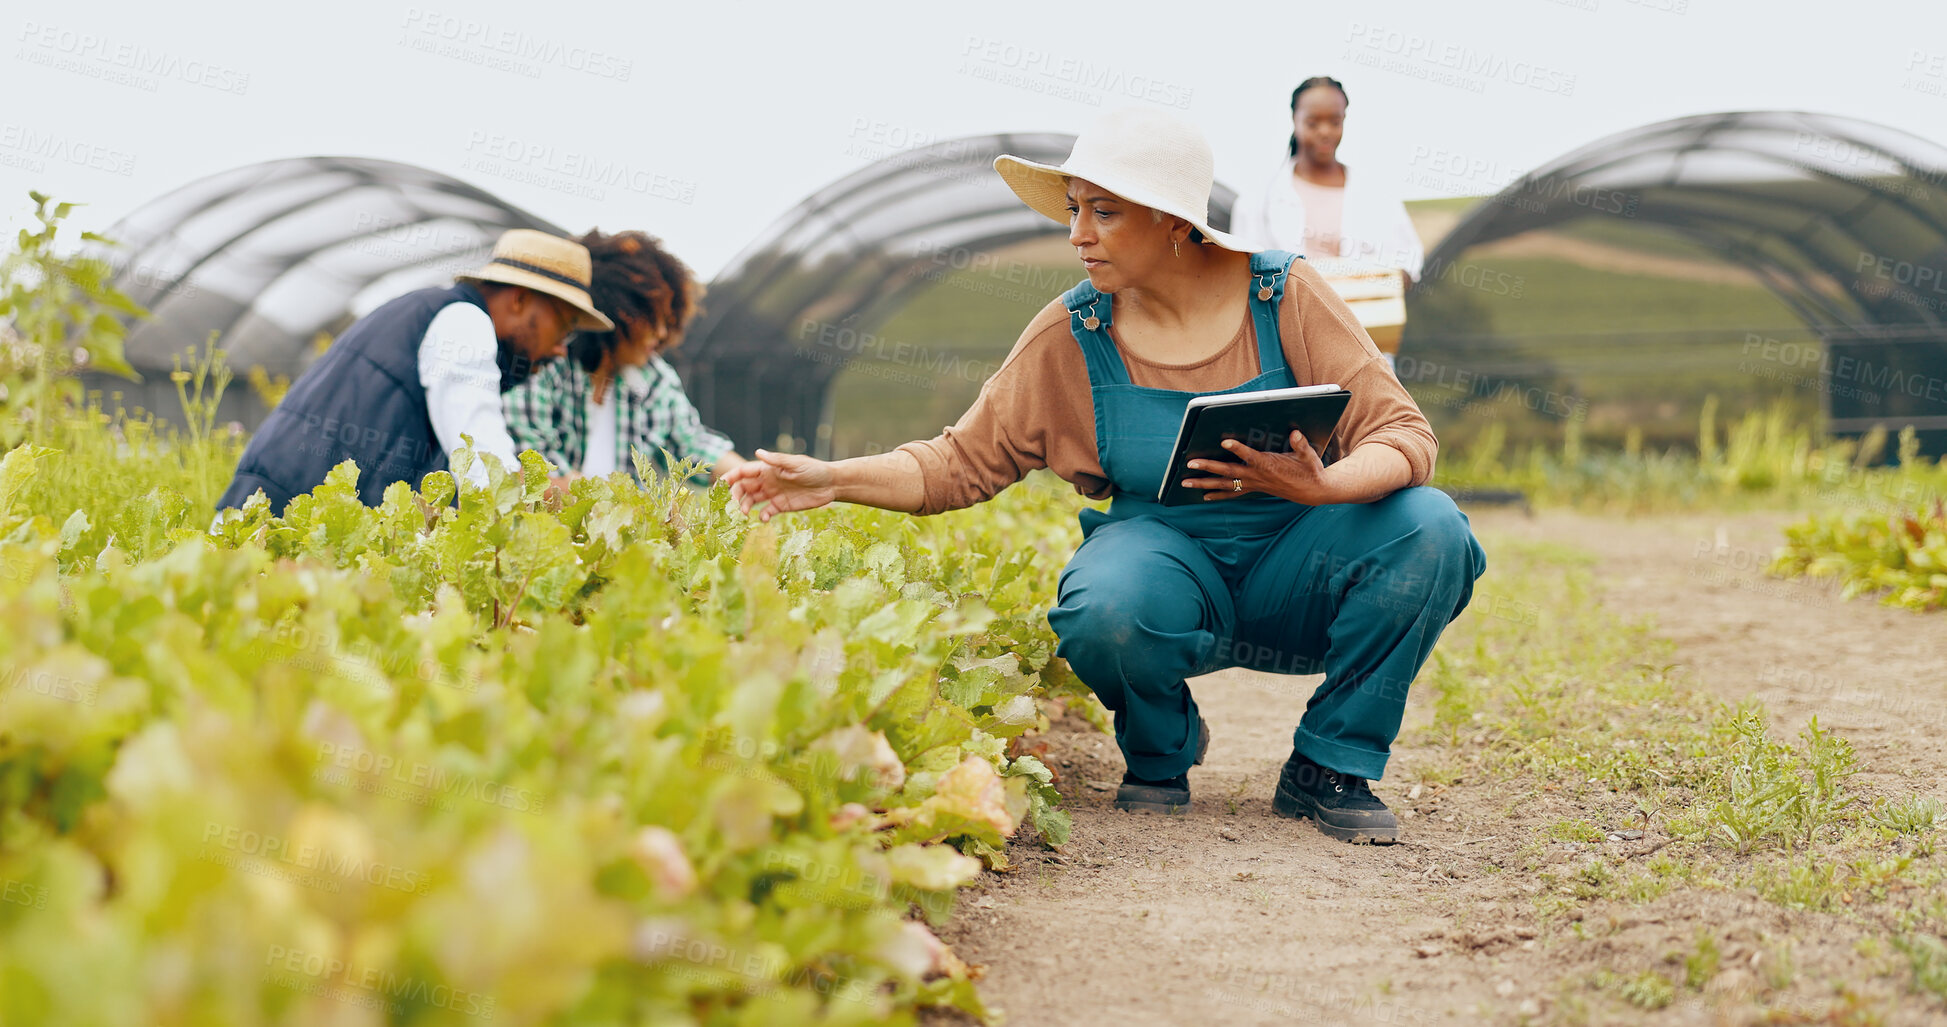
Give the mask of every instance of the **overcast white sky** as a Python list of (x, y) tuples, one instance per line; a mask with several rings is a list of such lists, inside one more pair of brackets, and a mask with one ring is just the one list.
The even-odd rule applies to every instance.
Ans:
[(1672, 117), (1732, 109), (1804, 109), (1864, 118), (1947, 143), (1947, 4), (1939, 0), (1561, 0), (1201, 3), (665, 3), (605, 4), (348, 0), (322, 5), (108, 2), (12, 4), (0, 25), (0, 218), (21, 223), (30, 187), (89, 204), (76, 221), (98, 229), (147, 200), (199, 177), (247, 163), (310, 154), (365, 155), (415, 163), (466, 179), (571, 230), (641, 228), (660, 235), (707, 278), (806, 193), (904, 146), (999, 130), (1080, 131), (1101, 109), (1144, 102), (1180, 109), (1212, 138), (1219, 178), (1236, 187), (1262, 180), (1283, 152), (1291, 87), (1314, 73), (1342, 78), (1352, 97), (1343, 160), (1393, 180), (1406, 197), (1489, 193), (1522, 171), (1605, 134)]

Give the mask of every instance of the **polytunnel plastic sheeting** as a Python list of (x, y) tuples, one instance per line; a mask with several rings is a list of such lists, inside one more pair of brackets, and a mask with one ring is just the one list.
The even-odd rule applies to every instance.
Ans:
[[(186, 349), (199, 348), (213, 330), (238, 370), (254, 367), (295, 378), (317, 354), (312, 342), (320, 332), (334, 333), (384, 299), (420, 285), (440, 283), (483, 260), (502, 231), (528, 227), (561, 234), (561, 229), (470, 184), (417, 166), (367, 158), (307, 157), (240, 167), (190, 183), (140, 207), (103, 233), (118, 244), (101, 252), (117, 269), (117, 285), (155, 315), (132, 326), (126, 349), (130, 362), (146, 380), (134, 386), (116, 379), (93, 378), (89, 384), (123, 393), (126, 401), (167, 413), (177, 405), (167, 373)], [(220, 415), (255, 425), (265, 411), (246, 388), (237, 385), (226, 397)]]
[(1911, 384), (1947, 381), (1947, 147), (1889, 127), (1836, 116), (1799, 112), (1734, 112), (1677, 119), (1616, 134), (1586, 145), (1526, 175), (1464, 217), (1428, 257), (1429, 268), (1450, 267), (1476, 246), (1529, 232), (1606, 219), (1655, 226), (1684, 236), (1749, 269), (1827, 345), (1825, 369), (1870, 367), (1873, 381), (1821, 389), (1831, 430), (1844, 435), (1912, 424), (1933, 453), (1947, 451), (1947, 402), (1939, 388), (1912, 390)]
[(297, 370), (312, 336), (346, 314), (318, 303), (310, 310), (294, 310), (281, 301), (305, 292), (314, 280), (323, 294), (342, 294), (345, 276), (357, 287), (406, 266), (491, 243), (507, 228), (558, 228), (458, 179), (405, 164), (360, 158), (297, 158), (217, 173), (149, 203), (106, 231), (120, 245), (106, 252), (119, 271), (118, 284), (157, 315), (130, 334), (130, 360), (140, 368), (163, 368), (172, 352), (144, 345), (149, 331), (198, 337), (211, 330), (228, 331), (230, 323), (185, 323), (203, 304), (174, 307), (207, 291), (229, 297), (285, 332), (270, 370)]

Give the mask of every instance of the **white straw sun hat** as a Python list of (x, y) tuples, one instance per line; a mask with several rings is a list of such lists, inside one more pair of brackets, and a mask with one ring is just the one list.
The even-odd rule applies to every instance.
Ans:
[(1250, 249), (1234, 237), (1211, 228), (1208, 221), (1209, 198), (1214, 179), (1214, 159), (1208, 141), (1194, 125), (1172, 114), (1153, 109), (1123, 108), (1106, 114), (1077, 138), (1067, 160), (1060, 165), (1041, 164), (1010, 155), (998, 156), (993, 165), (1008, 186), (1032, 209), (1066, 226), (1069, 222), (1066, 191), (1068, 178), (1079, 178), (1100, 186), (1123, 199), (1186, 219), (1212, 244), (1244, 253)]
[(504, 232), (495, 245), (489, 263), (479, 268), (455, 277), (460, 280), (485, 281), (516, 285), (561, 299), (577, 309), (578, 319), (573, 328), (585, 331), (610, 331), (615, 327), (612, 321), (595, 309), (588, 292), (592, 273), (591, 258), (583, 244), (531, 229), (515, 229)]

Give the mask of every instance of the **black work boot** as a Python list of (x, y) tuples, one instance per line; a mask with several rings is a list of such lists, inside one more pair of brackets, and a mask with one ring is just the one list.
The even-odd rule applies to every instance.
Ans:
[(1387, 844), (1398, 842), (1398, 822), (1396, 817), (1371, 791), (1366, 780), (1322, 767), (1294, 751), (1284, 766), (1274, 795), (1273, 808), (1276, 813), (1298, 819), (1312, 818), (1326, 836), (1355, 844), (1368, 843)]
[[(1188, 812), (1190, 802), (1190, 792), (1186, 774), (1162, 781), (1147, 781), (1125, 771), (1114, 802), (1114, 808), (1123, 811), (1180, 815)], [(1202, 764), (1208, 749), (1210, 737), (1207, 723), (1200, 715), (1197, 727), (1201, 734), (1196, 764)]]

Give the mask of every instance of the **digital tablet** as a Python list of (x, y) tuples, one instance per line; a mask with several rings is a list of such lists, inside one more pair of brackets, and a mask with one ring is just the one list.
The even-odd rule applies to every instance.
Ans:
[(1284, 389), (1197, 397), (1188, 402), (1157, 500), (1167, 507), (1202, 502), (1210, 490), (1181, 486), (1182, 479), (1213, 476), (1208, 472), (1189, 469), (1188, 461), (1202, 459), (1238, 462), (1220, 443), (1233, 438), (1260, 452), (1287, 452), (1291, 432), (1298, 431), (1322, 454), (1352, 394), (1335, 383)]

